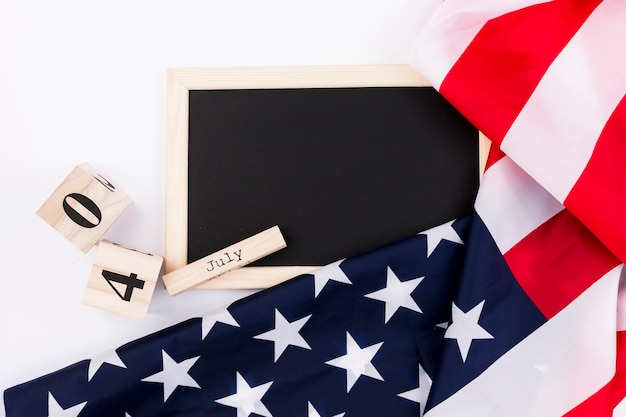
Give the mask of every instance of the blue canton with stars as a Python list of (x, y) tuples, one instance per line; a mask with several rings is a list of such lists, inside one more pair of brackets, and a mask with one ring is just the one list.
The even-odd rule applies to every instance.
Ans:
[[(267, 416), (421, 416), (444, 351), (453, 352), (456, 359), (445, 364), (457, 373), (470, 355), (474, 344), (495, 339), (494, 333), (477, 322), (484, 307), (471, 299), (456, 298), (462, 273), (471, 218), (463, 218), (369, 253), (337, 262), (216, 310), (201, 318), (195, 318), (35, 380), (6, 390), (4, 395), (7, 417), (66, 416), (146, 417)], [(476, 336), (467, 340), (455, 335), (454, 324), (466, 317), (475, 317)], [(435, 402), (459, 387), (457, 382), (437, 390)], [(528, 332), (540, 324), (544, 318), (538, 316), (531, 319)], [(473, 367), (459, 383), (466, 383), (477, 374)], [(517, 339), (503, 341), (503, 350)]]

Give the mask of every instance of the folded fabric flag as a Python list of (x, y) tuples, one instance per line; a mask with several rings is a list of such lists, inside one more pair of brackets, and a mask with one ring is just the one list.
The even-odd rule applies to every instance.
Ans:
[(626, 70), (626, 49), (623, 44), (626, 34), (626, 3), (620, 0), (509, 0), (481, 0), (477, 1), (445, 0), (420, 34), (411, 54), (410, 63), (431, 82), (460, 112), (577, 217), (624, 262), (626, 258), (626, 218), (623, 214), (626, 198), (625, 186), (626, 166), (623, 161), (626, 150)]

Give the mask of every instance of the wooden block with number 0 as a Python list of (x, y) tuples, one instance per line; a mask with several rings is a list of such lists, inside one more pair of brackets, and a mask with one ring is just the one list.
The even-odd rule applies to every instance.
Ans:
[(143, 252), (114, 243), (103, 239), (98, 247), (82, 302), (84, 304), (140, 320), (145, 319), (157, 280), (162, 273), (163, 257)]
[(36, 214), (82, 251), (86, 252), (91, 249), (130, 204), (131, 200), (125, 193), (118, 189), (86, 162), (76, 166), (60, 185), (55, 190), (39, 209)]

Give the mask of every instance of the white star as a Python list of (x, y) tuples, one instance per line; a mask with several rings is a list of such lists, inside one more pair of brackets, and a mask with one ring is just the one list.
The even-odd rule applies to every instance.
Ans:
[(435, 327), (440, 328), (446, 330), (449, 326), (449, 322), (441, 322), (443, 323), (436, 324)]
[(163, 384), (164, 394), (164, 403), (178, 386), (182, 386), (196, 388), (200, 388), (196, 381), (188, 374), (189, 370), (199, 358), (200, 356), (184, 360), (179, 363), (173, 359), (162, 349), (163, 366), (163, 370), (141, 380), (144, 382), (154, 382)]
[(365, 375), (378, 380), (384, 380), (371, 362), (383, 343), (382, 342), (362, 349), (347, 331), (346, 346), (346, 354), (325, 363), (329, 365), (345, 369), (347, 372), (347, 391), (349, 392), (361, 375)]
[(452, 226), (454, 220), (447, 223), (437, 226), (418, 234), (419, 235), (426, 235), (427, 239), (427, 257), (429, 257), (433, 252), (442, 240), (446, 240), (463, 245), (464, 243)]
[[(308, 404), (308, 417), (322, 417), (313, 406), (309, 401)], [(341, 413), (334, 416), (332, 417), (342, 417), (346, 414), (345, 413)]]
[(88, 402), (85, 402), (78, 404), (64, 410), (58, 403), (51, 393), (49, 391), (48, 396), (48, 417), (77, 417)]
[(106, 351), (98, 355), (90, 360), (88, 371), (88, 381), (90, 381), (98, 370), (99, 370), (104, 363), (123, 368), (126, 368), (126, 366), (123, 362), (115, 350)]
[(423, 312), (410, 295), (425, 277), (416, 278), (402, 282), (388, 266), (387, 271), (387, 278), (386, 287), (382, 289), (365, 295), (366, 297), (385, 302), (385, 322), (386, 324), (399, 308), (402, 307), (421, 313)]
[(217, 322), (219, 322), (236, 327), (240, 327), (239, 323), (237, 322), (228, 310), (226, 306), (225, 306), (210, 312), (202, 318), (202, 339), (204, 339), (212, 329)]
[(452, 309), (452, 323), (448, 328), (444, 336), (446, 339), (456, 339), (462, 357), (463, 363), (466, 360), (472, 341), (479, 339), (493, 339), (494, 337), (478, 324), (479, 320), (485, 300), (483, 300), (473, 308), (466, 313), (461, 310), (453, 302)]
[(315, 289), (315, 297), (317, 297), (322, 290), (330, 280), (341, 282), (348, 284), (353, 284), (350, 280), (340, 267), (340, 265), (343, 260), (340, 260), (321, 268), (314, 271), (313, 273), (314, 277)]
[(217, 403), (231, 407), (237, 408), (237, 417), (247, 417), (253, 413), (267, 417), (273, 417), (269, 411), (261, 401), (262, 397), (266, 394), (273, 382), (273, 381), (251, 388), (238, 371), (236, 377), (236, 393), (226, 397), (215, 400)]
[(289, 345), (305, 348), (310, 350), (311, 348), (299, 332), (309, 319), (310, 319), (311, 315), (309, 315), (293, 322), (288, 322), (276, 308), (275, 311), (275, 328), (272, 330), (253, 337), (257, 339), (265, 340), (274, 342), (274, 361), (276, 362)]
[(418, 387), (412, 390), (402, 393), (397, 395), (406, 399), (420, 404), (420, 417), (422, 417), (424, 413), (424, 408), (432, 385), (432, 381), (428, 374), (424, 370), (420, 363), (418, 366)]

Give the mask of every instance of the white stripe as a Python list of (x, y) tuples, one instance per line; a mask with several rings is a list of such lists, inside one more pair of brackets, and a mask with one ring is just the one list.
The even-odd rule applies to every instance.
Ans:
[(546, 0), (471, 0), (446, 0), (441, 4), (419, 35), (410, 52), (409, 63), (412, 66), (438, 89), (446, 75), (485, 24), (491, 19), (525, 7), (550, 2)]
[(622, 399), (622, 400), (614, 409), (612, 415), (614, 417), (626, 417), (626, 399)]
[(509, 158), (504, 157), (488, 169), (483, 177), (475, 205), (475, 209), (491, 233), (501, 253), (505, 253), (521, 240), (538, 227), (563, 209), (562, 205)]
[(626, 268), (622, 273), (619, 289), (617, 305), (617, 331), (626, 331)]
[(426, 417), (448, 416), (515, 417), (532, 417), (561, 416), (593, 394), (613, 377), (615, 370), (615, 304), (621, 265), (609, 272), (557, 315), (509, 351), (482, 374), (449, 398), (426, 413)]
[(560, 201), (563, 202), (587, 165), (598, 138), (606, 122), (626, 92), (626, 72), (623, 67), (626, 60), (626, 10), (623, 0), (605, 0), (594, 11), (549, 68), (529, 100), (503, 140), (501, 148)]

